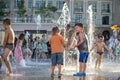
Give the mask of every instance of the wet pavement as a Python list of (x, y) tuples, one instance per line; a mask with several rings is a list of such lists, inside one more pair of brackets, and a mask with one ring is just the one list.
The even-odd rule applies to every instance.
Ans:
[[(13, 76), (9, 76), (5, 74), (5, 68), (3, 63), (3, 66), (0, 73), (0, 80), (116, 80), (120, 80), (120, 79), (118, 79), (120, 75), (120, 65), (117, 63), (103, 63), (103, 67), (102, 65), (101, 69), (96, 69), (93, 67), (91, 68), (88, 63), (87, 73), (86, 71), (87, 76), (85, 77), (75, 77), (72, 75), (76, 72), (74, 71), (67, 70), (69, 71), (67, 71), (63, 70), (63, 74), (61, 78), (61, 79), (58, 78), (57, 74), (53, 77), (55, 78), (51, 78), (50, 73), (50, 69), (51, 65), (50, 67), (51, 63), (49, 62), (36, 62), (32, 61), (34, 62), (27, 62), (27, 66), (25, 67), (19, 67), (14, 65), (16, 64), (12, 63), (14, 74)], [(57, 73), (57, 69), (56, 72), (54, 73)]]

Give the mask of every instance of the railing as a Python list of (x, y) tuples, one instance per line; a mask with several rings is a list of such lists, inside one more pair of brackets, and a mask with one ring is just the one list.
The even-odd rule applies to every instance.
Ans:
[[(35, 19), (33, 18), (25, 18), (27, 17), (23, 18), (18, 18), (14, 17), (16, 18), (10, 18), (13, 24), (14, 23), (35, 23)], [(52, 23), (52, 19), (50, 18), (45, 18), (41, 20), (41, 23)], [(3, 21), (3, 19), (1, 19), (0, 22), (1, 24)], [(5, 18), (4, 17), (4, 19), (5, 19)]]

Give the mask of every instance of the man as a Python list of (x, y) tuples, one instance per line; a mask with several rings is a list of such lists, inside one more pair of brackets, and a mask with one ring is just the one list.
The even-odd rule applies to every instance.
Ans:
[(86, 64), (89, 52), (88, 54), (88, 48), (87, 35), (85, 35), (83, 25), (82, 23), (78, 23), (76, 24), (75, 25), (75, 30), (77, 34), (78, 32), (78, 42), (76, 46), (74, 47), (77, 47), (80, 53), (79, 62), (80, 62), (79, 66), (80, 65), (79, 69), (79, 73), (73, 75), (76, 76), (85, 76), (86, 74), (85, 75), (86, 68)]
[(3, 26), (5, 29), (5, 35), (3, 45), (4, 53), (3, 58), (5, 63), (8, 70), (8, 75), (12, 76), (11, 75), (13, 74), (11, 66), (9, 59), (9, 56), (12, 51), (14, 48), (14, 32), (12, 28), (11, 27), (11, 23), (10, 19), (5, 19), (3, 22)]

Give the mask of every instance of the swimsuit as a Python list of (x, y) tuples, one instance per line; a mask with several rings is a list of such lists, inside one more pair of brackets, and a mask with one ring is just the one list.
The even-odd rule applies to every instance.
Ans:
[(14, 48), (14, 44), (12, 43), (7, 43), (6, 46), (6, 48), (10, 49), (12, 51)]
[(100, 55), (102, 55), (104, 53), (102, 52), (96, 52)]

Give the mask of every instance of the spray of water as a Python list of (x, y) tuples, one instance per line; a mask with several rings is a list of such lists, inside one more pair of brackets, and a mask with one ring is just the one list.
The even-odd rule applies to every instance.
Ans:
[(64, 2), (64, 4), (61, 15), (57, 21), (57, 24), (61, 26), (60, 27), (64, 29), (65, 26), (70, 23), (71, 19), (69, 9), (66, 2), (65, 4)]
[[(94, 28), (93, 21), (93, 13), (92, 6), (91, 4), (88, 8), (87, 13), (89, 14), (88, 25), (88, 37), (89, 41), (88, 39), (89, 43), (88, 41), (89, 45), (89, 49), (91, 49), (93, 44), (94, 34), (95, 26)], [(92, 57), (93, 59), (92, 54), (90, 54), (90, 65), (93, 61), (92, 60)]]
[(41, 25), (41, 16), (39, 15), (37, 15), (35, 19), (36, 25), (37, 23), (37, 29), (36, 27), (37, 33), (38, 35), (38, 30), (40, 29)]

